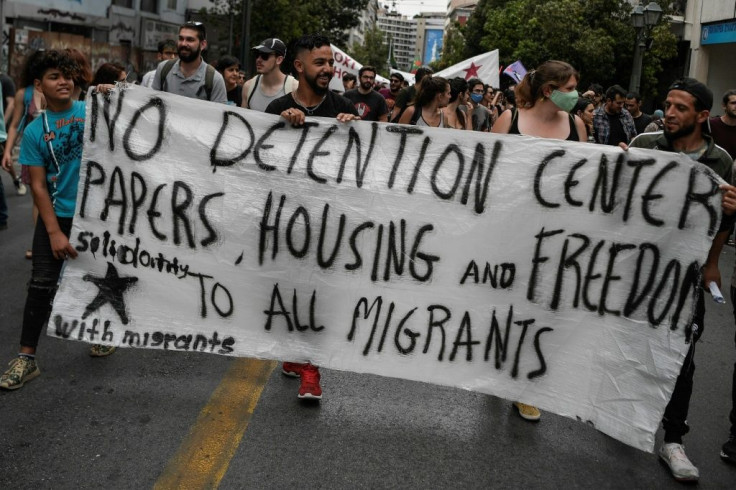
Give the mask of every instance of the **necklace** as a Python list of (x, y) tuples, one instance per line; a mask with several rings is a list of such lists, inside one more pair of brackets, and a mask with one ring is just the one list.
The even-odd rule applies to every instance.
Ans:
[(319, 108), (326, 98), (327, 93), (324, 94), (320, 102), (314, 106), (308, 107), (300, 102), (297, 98), (295, 93), (292, 91), (292, 97), (297, 105), (304, 109), (307, 115), (311, 117), (318, 108)]

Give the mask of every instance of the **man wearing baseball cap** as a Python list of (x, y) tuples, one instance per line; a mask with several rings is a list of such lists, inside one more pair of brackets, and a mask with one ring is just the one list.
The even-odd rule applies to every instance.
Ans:
[[(713, 101), (712, 92), (703, 84), (692, 78), (683, 78), (676, 81), (670, 86), (665, 103), (664, 131), (641, 134), (631, 141), (630, 147), (657, 149), (663, 151), (684, 153), (694, 160), (705, 164), (730, 184), (733, 180), (732, 167), (733, 161), (726, 151), (716, 145), (709, 133), (708, 120)], [(663, 416), (664, 442), (659, 451), (660, 458), (668, 465), (674, 478), (679, 481), (696, 481), (700, 478), (698, 470), (685, 454), (681, 438), (689, 431), (687, 417), (693, 385), (694, 363), (694, 345), (702, 334), (704, 327), (705, 303), (701, 290), (692, 324), (686, 335), (690, 346), (670, 400)], [(736, 188), (731, 185), (722, 184), (724, 215), (718, 232), (714, 238), (705, 264), (702, 269), (703, 285), (707, 288), (709, 283), (714, 282), (720, 287), (721, 283), (718, 260), (733, 223), (733, 215), (736, 208)]]
[(246, 82), (243, 87), (242, 107), (257, 110), (263, 112), (271, 102), (295, 90), (298, 84), (295, 78), (282, 72), (280, 68), (286, 54), (286, 45), (278, 38), (269, 38), (252, 48), (255, 53), (257, 75)]

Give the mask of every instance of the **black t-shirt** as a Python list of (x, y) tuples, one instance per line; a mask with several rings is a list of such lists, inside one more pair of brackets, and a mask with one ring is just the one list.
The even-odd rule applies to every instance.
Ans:
[(341, 113), (347, 113), (359, 115), (352, 102), (344, 97), (328, 90), (325, 97), (321, 103), (314, 107), (306, 108), (297, 103), (294, 99), (291, 93), (283, 96), (271, 102), (267, 107), (265, 112), (267, 113), (280, 115), (284, 111), (291, 108), (295, 108), (304, 112), (306, 116), (325, 117), (335, 117)]
[(0, 74), (0, 79), (2, 94), (3, 111), (5, 111), (7, 107), (6, 99), (9, 97), (15, 97), (16, 90), (15, 85), (13, 81), (10, 77), (5, 74)]
[(730, 126), (724, 123), (720, 117), (714, 117), (710, 119), (711, 134), (716, 144), (720, 146), (727, 151), (732, 158), (736, 159), (736, 126)]
[(639, 117), (634, 118), (634, 122), (637, 134), (641, 134), (645, 132), (645, 128), (652, 122), (653, 118), (652, 116), (644, 113), (641, 113)]
[(629, 141), (624, 131), (622, 122), (620, 116), (617, 114), (613, 115), (605, 113), (609, 120), (610, 133), (607, 145), (616, 146), (622, 142), (628, 144)]
[(229, 102), (233, 102), (235, 106), (240, 107), (242, 104), (242, 93), (243, 87), (237, 84), (234, 89), (228, 92), (227, 93), (227, 99)]
[(343, 96), (353, 102), (358, 113), (362, 120), (367, 121), (378, 121), (380, 117), (388, 113), (388, 109), (385, 98), (377, 92), (372, 90), (367, 94), (362, 94), (357, 88), (344, 93)]

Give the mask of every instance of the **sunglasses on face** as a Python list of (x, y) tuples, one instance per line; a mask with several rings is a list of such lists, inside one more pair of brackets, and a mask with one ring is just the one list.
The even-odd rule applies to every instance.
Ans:
[(194, 21), (189, 21), (185, 23), (182, 27), (196, 30), (202, 34), (202, 38), (206, 37), (206, 32), (204, 24), (202, 22)]
[(256, 53), (256, 59), (260, 58), (261, 59), (265, 61), (266, 61), (270, 58), (273, 53), (269, 53), (260, 52)]

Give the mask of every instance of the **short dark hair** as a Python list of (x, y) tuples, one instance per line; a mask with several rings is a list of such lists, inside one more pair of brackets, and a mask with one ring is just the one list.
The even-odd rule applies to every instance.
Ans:
[(356, 77), (354, 74), (347, 72), (343, 72), (342, 77), (343, 80), (346, 81), (356, 81)]
[(615, 100), (616, 96), (619, 95), (625, 98), (627, 93), (625, 89), (619, 85), (613, 85), (606, 90), (605, 97), (606, 100)]
[(597, 83), (593, 83), (589, 86), (588, 90), (594, 91), (593, 92), (597, 95), (603, 95), (603, 86)]
[(233, 56), (229, 55), (225, 55), (218, 59), (215, 65), (216, 70), (221, 73), (223, 73), (225, 69), (230, 68), (228, 67), (237, 66), (240, 70), (240, 63), (238, 59)]
[(79, 72), (79, 67), (77, 63), (67, 50), (51, 50), (49, 51), (44, 51), (42, 56), (38, 61), (37, 69), (35, 73), (36, 79), (41, 79), (48, 69), (57, 69), (61, 71), (63, 75), (69, 78), (76, 78)]
[(578, 113), (580, 111), (584, 111), (588, 106), (589, 105), (594, 104), (593, 100), (590, 99), (585, 97), (579, 97), (574, 107), (570, 112), (570, 113), (574, 115)]
[(109, 62), (101, 65), (97, 70), (91, 83), (94, 86), (102, 84), (115, 84), (118, 80), (122, 72), (125, 72), (125, 67), (119, 63)]
[(374, 75), (378, 73), (377, 72), (376, 70), (373, 66), (367, 65), (363, 65), (359, 70), (359, 77), (363, 77), (361, 76), (365, 73), (363, 72), (369, 71), (374, 73)]
[(46, 53), (46, 52), (43, 48), (32, 53), (27, 57), (23, 67), (21, 78), (21, 84), (25, 87), (33, 85), (34, 80), (42, 78), (40, 73), (39, 75), (40, 64)]
[(331, 43), (330, 41), (326, 36), (319, 34), (310, 34), (302, 36), (294, 41), (292, 45), (292, 51), (297, 58), (303, 51), (309, 51), (326, 45), (330, 47)]
[(425, 76), (429, 75), (433, 75), (434, 71), (430, 67), (426, 66), (421, 66), (423, 67), (418, 68), (415, 73), (415, 84), (418, 84)]
[(392, 72), (389, 78), (396, 78), (401, 82), (405, 81), (404, 80), (403, 74), (396, 72), (393, 73)]
[(179, 33), (183, 29), (191, 29), (197, 31), (199, 40), (202, 41), (206, 40), (206, 31), (205, 27), (203, 23), (198, 21), (187, 21), (179, 27)]
[(479, 85), (483, 85), (484, 91), (487, 90), (486, 85), (478, 78), (472, 78), (467, 82), (468, 84), (468, 88), (472, 91), (475, 86), (481, 84)]
[(172, 39), (166, 39), (158, 42), (157, 49), (158, 53), (163, 54), (167, 47), (168, 48), (173, 49), (175, 52), (177, 49), (177, 42)]
[(726, 91), (723, 95), (723, 106), (727, 105), (731, 96), (736, 96), (736, 89), (731, 89)]
[(641, 97), (639, 93), (637, 92), (630, 92), (626, 94), (626, 99), (634, 99), (638, 102), (641, 102)]
[(468, 90), (468, 82), (462, 77), (456, 77), (449, 80), (451, 92), (450, 102), (454, 102), (458, 97), (462, 93)]

